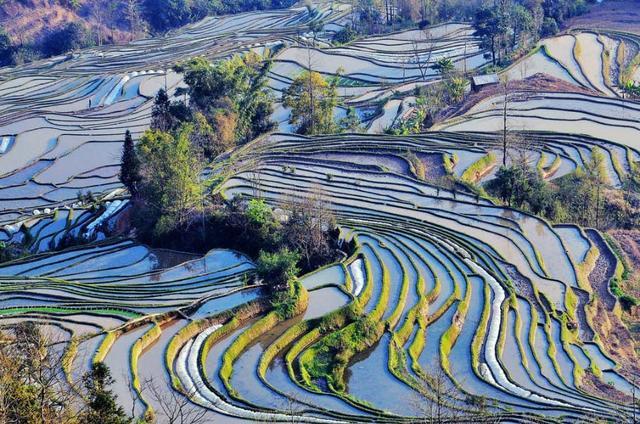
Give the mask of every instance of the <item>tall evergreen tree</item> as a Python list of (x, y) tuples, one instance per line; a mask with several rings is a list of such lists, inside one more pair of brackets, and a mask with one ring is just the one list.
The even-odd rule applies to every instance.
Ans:
[(166, 131), (172, 129), (174, 120), (171, 111), (171, 102), (165, 89), (160, 89), (156, 95), (152, 109), (151, 124), (151, 128), (155, 130)]
[(134, 143), (131, 134), (128, 129), (125, 134), (125, 138), (124, 143), (121, 160), (120, 180), (129, 191), (132, 197), (135, 197), (138, 193), (138, 184), (141, 180), (140, 171), (140, 162), (137, 156)]
[(122, 407), (117, 404), (117, 397), (109, 387), (113, 384), (114, 380), (108, 367), (102, 361), (94, 364), (91, 370), (84, 375), (83, 380), (87, 394), (88, 405), (87, 409), (81, 416), (80, 422), (84, 424), (127, 424), (132, 421), (125, 413)]

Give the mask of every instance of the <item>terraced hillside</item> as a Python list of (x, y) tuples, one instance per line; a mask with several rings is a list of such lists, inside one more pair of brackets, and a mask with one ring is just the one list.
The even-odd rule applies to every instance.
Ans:
[[(324, 5), (310, 16), (306, 8), (208, 19), (162, 38), (140, 41), (123, 48), (103, 48), (0, 72), (0, 242), (24, 242), (29, 255), (0, 265), (0, 324), (4, 329), (26, 320), (37, 322), (64, 342), (64, 373), (69, 383), (78, 382), (94, 362), (106, 362), (116, 379), (114, 390), (124, 409), (164, 422), (162, 402), (144, 387), (151, 379), (161, 394), (185, 396), (213, 422), (431, 422), (444, 421), (567, 422), (632, 419), (633, 377), (640, 371), (629, 333), (620, 320), (620, 303), (610, 290), (610, 281), (621, 278), (623, 265), (598, 231), (571, 225), (553, 225), (536, 216), (498, 205), (469, 191), (466, 184), (490, 180), (501, 159), (503, 95), (490, 96), (424, 134), (400, 137), (377, 134), (346, 134), (308, 138), (280, 131), (238, 148), (213, 170), (224, 178), (212, 191), (226, 196), (261, 197), (275, 206), (288, 199), (321, 194), (337, 217), (342, 243), (355, 242), (352, 256), (301, 277), (300, 298), (305, 300), (296, 317), (284, 320), (264, 297), (251, 260), (239, 252), (215, 249), (203, 256), (151, 248), (128, 238), (107, 238), (105, 230), (126, 220), (129, 200), (118, 179), (122, 135), (128, 128), (136, 138), (149, 127), (151, 99), (165, 84), (172, 94), (182, 83), (179, 75), (167, 70), (174, 63), (199, 54), (215, 60), (246, 49), (275, 51), (269, 86), (281, 92), (309, 59), (326, 75), (334, 75), (343, 66), (341, 94), (347, 103), (366, 109), (387, 102), (368, 128), (376, 133), (396, 118), (412, 87), (438, 79), (430, 68), (425, 75), (416, 61), (432, 62), (443, 56), (454, 58), (458, 68), (482, 68), (486, 60), (468, 26), (453, 24), (368, 38), (340, 47), (322, 45), (348, 18), (348, 7)], [(596, 148), (604, 151), (609, 184), (617, 187), (639, 160), (640, 105), (618, 97), (617, 81), (634, 47), (626, 47), (617, 68), (585, 62), (593, 53), (570, 61), (576, 51), (600, 53), (634, 45), (631, 36), (582, 32), (544, 41), (544, 47), (510, 69), (519, 78), (543, 72), (583, 88), (574, 92), (514, 91), (508, 95), (509, 127), (528, 140), (528, 154), (547, 180), (560, 177), (586, 163)], [(306, 48), (314, 36), (305, 32), (309, 22), (323, 18), (326, 25), (314, 48)], [(103, 203), (94, 210), (75, 195), (80, 190), (94, 192)], [(71, 247), (69, 241), (83, 235), (96, 241)], [(440, 185), (445, 176), (457, 183)]]
[[(331, 47), (321, 42), (318, 48), (302, 45), (288, 47), (279, 52), (274, 59), (274, 65), (270, 73), (270, 86), (278, 93), (284, 91), (301, 71), (310, 68), (328, 77), (338, 78), (339, 94), (344, 101), (344, 107), (352, 106), (357, 108), (369, 123), (369, 132), (381, 133), (403, 115), (410, 111), (415, 101), (413, 94), (416, 88), (432, 83), (442, 78), (432, 66), (440, 59), (449, 57), (460, 71), (472, 71), (486, 65), (489, 61), (484, 56), (486, 52), (480, 47), (480, 39), (474, 36), (474, 29), (467, 24), (452, 23), (435, 26), (421, 30), (412, 29), (390, 34), (364, 38), (343, 46)], [(275, 114), (276, 120), (281, 123), (280, 130), (289, 130), (287, 124), (288, 112), (280, 107)]]
[(539, 73), (544, 73), (576, 85), (593, 91), (599, 95), (616, 97), (623, 95), (621, 88), (630, 82), (640, 83), (640, 38), (637, 34), (618, 31), (610, 31), (604, 30), (596, 32), (576, 29), (571, 32), (555, 37), (541, 41), (537, 49), (532, 52), (527, 58), (518, 62), (505, 72), (510, 79), (523, 79)]

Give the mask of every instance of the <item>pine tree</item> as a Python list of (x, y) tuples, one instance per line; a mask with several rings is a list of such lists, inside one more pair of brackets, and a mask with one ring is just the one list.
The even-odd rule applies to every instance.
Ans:
[(98, 362), (93, 365), (91, 370), (84, 375), (83, 380), (85, 387), (88, 406), (87, 410), (81, 415), (80, 420), (81, 424), (92, 424), (96, 423), (105, 424), (127, 424), (132, 421), (125, 413), (122, 407), (117, 405), (117, 396), (109, 388), (114, 382), (109, 369), (103, 362)]
[(160, 89), (155, 98), (152, 110), (151, 124), (151, 128), (155, 130), (168, 131), (173, 127), (173, 117), (171, 113), (171, 102), (167, 93), (164, 89)]
[(126, 130), (125, 137), (121, 161), (120, 180), (129, 191), (132, 197), (135, 197), (138, 193), (138, 185), (140, 181), (140, 162), (138, 158), (130, 131)]

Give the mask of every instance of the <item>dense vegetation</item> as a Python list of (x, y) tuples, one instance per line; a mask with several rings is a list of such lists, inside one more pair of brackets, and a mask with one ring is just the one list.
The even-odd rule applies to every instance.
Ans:
[(494, 65), (507, 63), (512, 60), (512, 54), (522, 55), (531, 44), (541, 38), (556, 34), (566, 19), (587, 12), (587, 2), (583, 0), (562, 0), (558, 1), (530, 0), (500, 0), (481, 7), (475, 12), (474, 23), (478, 35), (482, 36), (486, 45), (490, 51)]
[[(201, 178), (204, 167), (219, 155), (272, 129), (272, 97), (264, 87), (269, 61), (252, 52), (213, 64), (200, 57), (176, 66), (176, 70), (184, 74), (189, 102), (171, 102), (163, 89), (156, 96), (152, 113), (152, 126), (135, 146), (129, 132), (125, 135), (120, 178), (131, 194), (134, 205), (133, 222), (139, 238), (153, 245), (203, 253), (214, 247), (224, 247), (241, 251), (258, 260), (259, 272), (270, 286), (284, 288), (299, 269), (308, 271), (336, 258), (334, 230), (336, 223), (321, 195), (302, 201), (290, 199), (276, 210), (261, 200), (249, 200), (236, 197), (227, 200), (219, 194), (211, 195), (222, 175), (203, 182)], [(320, 99), (323, 114), (332, 111), (335, 103), (327, 105)]]

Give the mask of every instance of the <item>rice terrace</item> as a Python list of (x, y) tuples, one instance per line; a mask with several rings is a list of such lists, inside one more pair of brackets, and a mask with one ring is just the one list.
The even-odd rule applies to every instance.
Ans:
[(637, 423), (640, 419), (640, 4), (638, 0), (95, 0), (0, 0), (0, 423), (232, 423), (255, 422), (340, 423)]

